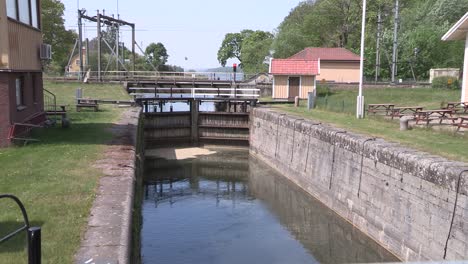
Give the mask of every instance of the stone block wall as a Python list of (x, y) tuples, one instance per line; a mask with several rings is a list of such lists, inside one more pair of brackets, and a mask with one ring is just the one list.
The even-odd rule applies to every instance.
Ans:
[(264, 161), (336, 212), (359, 229), (405, 261), (444, 260), (442, 259), (457, 260), (468, 259), (468, 164), (451, 161), (381, 140), (352, 133), (312, 121), (290, 116), (265, 108), (257, 108), (251, 113), (250, 152)]

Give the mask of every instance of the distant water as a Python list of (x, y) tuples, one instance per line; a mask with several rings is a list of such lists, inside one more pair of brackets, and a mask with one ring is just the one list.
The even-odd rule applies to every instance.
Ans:
[(182, 263), (269, 263), (364, 263), (398, 261), (395, 257), (353, 227), (322, 204), (285, 179), (263, 163), (250, 156), (247, 150), (227, 150), (213, 149), (216, 154), (186, 161), (147, 160), (146, 165), (143, 210), (142, 245), (142, 255), (143, 263)]

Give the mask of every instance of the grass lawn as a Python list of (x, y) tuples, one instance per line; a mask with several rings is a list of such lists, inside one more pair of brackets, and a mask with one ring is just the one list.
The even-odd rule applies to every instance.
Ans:
[[(91, 164), (101, 157), (105, 145), (111, 138), (111, 134), (107, 130), (114, 121), (118, 120), (123, 110), (112, 106), (102, 106), (97, 113), (85, 110), (79, 113), (75, 112), (74, 105), (75, 90), (79, 87), (83, 88), (83, 96), (102, 99), (116, 99), (121, 100), (130, 99), (126, 93), (119, 85), (108, 85), (59, 84), (45, 83), (44, 87), (57, 95), (58, 104), (68, 105), (69, 117), (72, 123), (70, 128), (64, 129), (59, 127), (46, 129), (35, 132), (33, 136), (42, 141), (23, 147), (0, 149), (0, 193), (9, 193), (18, 196), (26, 206), (32, 226), (42, 226), (42, 245), (43, 263), (72, 263), (74, 254), (79, 245), (81, 235), (84, 230), (91, 205), (94, 199), (98, 180), (101, 175), (99, 170), (92, 168)], [(0, 263), (27, 263), (27, 257), (25, 236), (21, 236), (0, 245)], [(21, 226), (22, 220), (19, 210), (10, 201), (0, 200), (0, 236), (3, 236)]]
[[(408, 88), (384, 88), (380, 89), (364, 89), (365, 104), (393, 103), (397, 106), (421, 106), (430, 109), (440, 109), (445, 102), (460, 101), (461, 91), (459, 90), (447, 90), (427, 88), (416, 88), (412, 89)], [(333, 91), (330, 95), (317, 97), (317, 106), (319, 109), (353, 114), (356, 110), (356, 99), (358, 92), (357, 88), (353, 90), (345, 90)]]
[[(305, 101), (299, 109), (291, 105), (287, 105), (275, 106), (275, 108), (303, 117), (313, 119), (332, 124), (338, 127), (362, 134), (366, 134), (381, 138), (404, 145), (412, 147), (419, 150), (446, 157), (450, 159), (468, 162), (468, 134), (463, 135), (429, 129), (416, 129), (409, 131), (399, 131), (399, 125), (398, 121), (391, 121), (376, 117), (367, 117), (363, 120), (359, 120), (355, 119), (356, 91), (338, 91), (328, 97), (329, 102), (341, 102), (345, 101), (351, 106), (345, 107), (344, 113), (339, 113), (331, 111), (319, 104), (319, 108), (312, 111), (307, 111)], [(366, 103), (392, 103), (403, 106), (423, 106), (427, 108), (439, 108), (442, 101), (459, 101), (460, 91), (435, 90), (422, 88), (418, 89), (397, 89), (374, 89), (365, 91)]]

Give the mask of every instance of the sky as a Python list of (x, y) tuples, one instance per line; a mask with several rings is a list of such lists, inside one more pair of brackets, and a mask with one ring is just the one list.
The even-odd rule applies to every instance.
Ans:
[[(216, 0), (202, 0), (198, 1), (186, 0), (61, 0), (65, 5), (65, 26), (69, 29), (77, 30), (77, 8), (86, 9), (89, 16), (95, 16), (97, 11), (105, 9), (105, 14), (110, 16), (119, 12), (121, 19), (136, 24), (136, 41), (143, 49), (152, 42), (159, 42), (163, 43), (169, 54), (168, 64), (181, 66), (186, 69), (204, 69), (220, 67), (217, 58), (217, 52), (224, 38), (225, 34), (239, 32), (244, 29), (261, 30), (273, 32), (294, 7), (298, 5), (301, 0), (238, 0), (234, 1)], [(87, 22), (83, 37), (93, 38), (96, 36), (96, 30), (95, 23)], [(131, 45), (131, 33), (130, 28), (124, 28), (122, 34), (127, 47)], [(235, 60), (229, 60), (227, 65), (231, 65)]]

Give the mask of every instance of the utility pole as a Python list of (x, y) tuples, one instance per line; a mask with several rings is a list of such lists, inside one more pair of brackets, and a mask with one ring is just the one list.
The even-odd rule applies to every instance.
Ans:
[(79, 67), (80, 65), (79, 79), (80, 81), (83, 80), (84, 65), (83, 60), (83, 42), (82, 37), (83, 39), (82, 28), (82, 10), (78, 10), (78, 28), (79, 38), (78, 42), (79, 52)]
[(101, 32), (101, 16), (99, 10), (97, 12), (97, 41), (98, 57), (97, 55), (98, 63), (98, 80), (100, 83), (101, 79)]
[(382, 23), (382, 7), (379, 7), (378, 15), (377, 35), (376, 59), (375, 76), (375, 82), (377, 83), (379, 79), (380, 75), (381, 63), (381, 50), (380, 52), (381, 42)]
[(136, 44), (135, 35), (135, 24), (133, 24), (131, 25), (132, 29), (132, 47), (133, 63), (133, 70), (135, 73), (136, 69), (136, 61), (135, 63), (136, 57), (135, 48)]
[(393, 49), (392, 68), (392, 83), (396, 84), (396, 80), (395, 78), (397, 74), (398, 46), (398, 32), (400, 19), (399, 16), (399, 0), (396, 0), (395, 5), (395, 10), (394, 29), (394, 36)]
[(89, 68), (89, 55), (90, 57), (89, 52), (89, 39), (87, 38), (85, 39), (85, 43), (86, 57), (85, 55), (86, 59), (86, 68), (88, 68), (84, 70), (87, 71)]
[(118, 24), (116, 24), (116, 45), (115, 43), (116, 51), (116, 71), (119, 71), (120, 55), (119, 56), (120, 51), (119, 40), (119, 31), (120, 29)]

